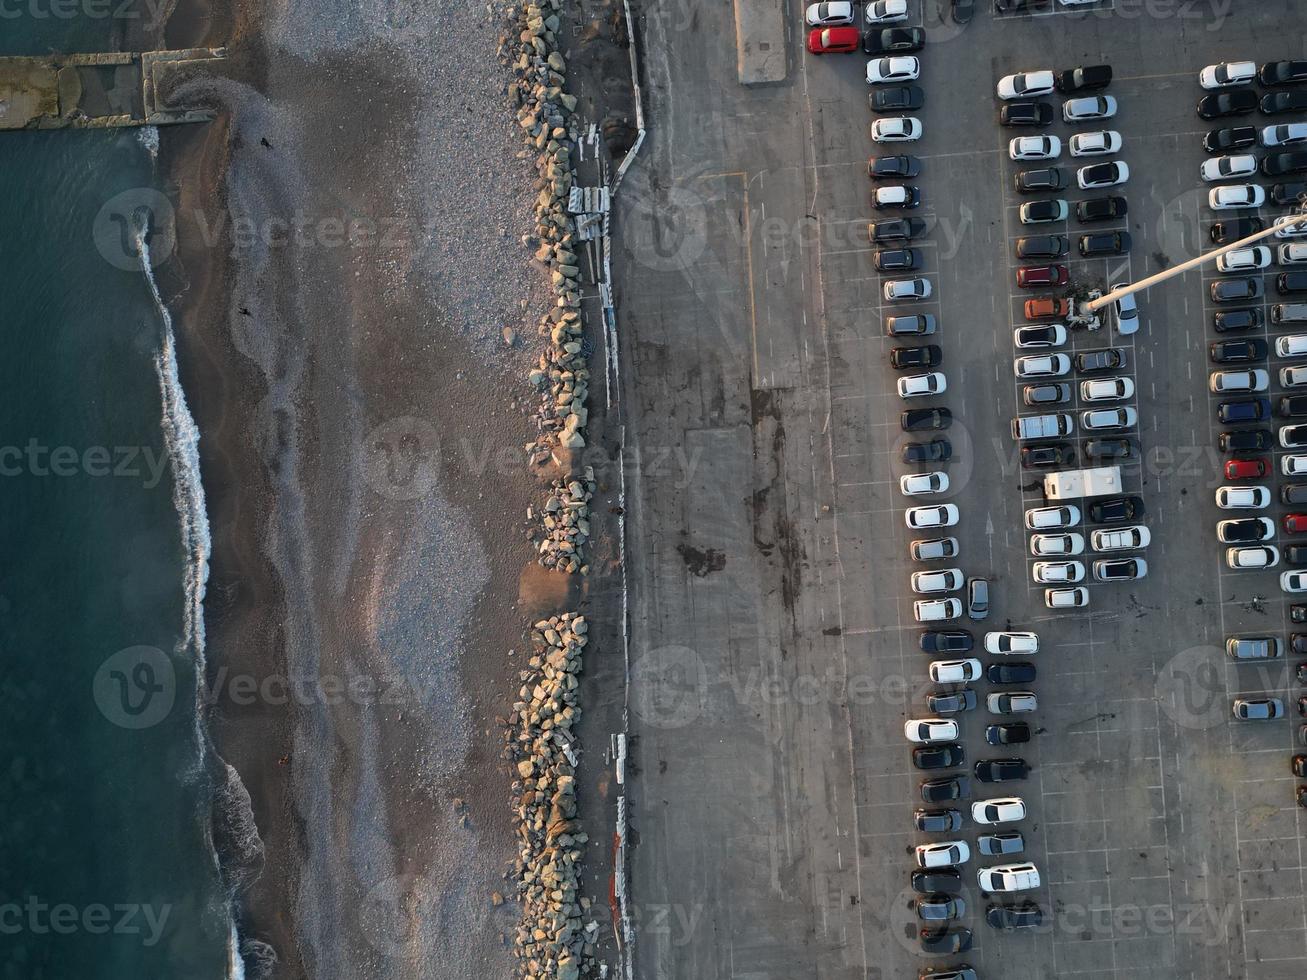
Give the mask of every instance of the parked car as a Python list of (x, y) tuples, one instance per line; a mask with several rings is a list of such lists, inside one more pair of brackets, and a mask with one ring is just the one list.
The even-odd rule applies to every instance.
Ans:
[(1044, 160), (1057, 158), (1061, 152), (1061, 139), (1054, 135), (1031, 135), (1012, 138), (1009, 143), (1009, 156), (1013, 161), (1030, 160)]
[(1258, 170), (1258, 159), (1250, 154), (1242, 154), (1216, 157), (1204, 160), (1200, 166), (1200, 178), (1207, 182), (1216, 182), (1235, 179), (1255, 175)]
[(1118, 220), (1125, 217), (1129, 213), (1126, 198), (1118, 196), (1106, 196), (1079, 201), (1076, 205), (1076, 217), (1079, 222), (1084, 223), (1112, 220)]
[[(1031, 655), (1039, 651), (1039, 639), (1036, 633), (1028, 631), (1005, 631), (987, 631), (984, 640), (984, 648), (988, 653), (996, 655)], [(1079, 519), (1077, 511), (1076, 522)]]
[(953, 526), (957, 524), (959, 516), (957, 505), (949, 503), (932, 505), (909, 508), (905, 513), (905, 522), (910, 529), (921, 529)]
[(1210, 154), (1223, 153), (1256, 145), (1258, 136), (1257, 130), (1249, 125), (1239, 127), (1215, 129), (1208, 132), (1202, 141), (1204, 150)]
[(1117, 100), (1112, 96), (1091, 96), (1069, 99), (1063, 105), (1063, 118), (1065, 122), (1072, 123), (1099, 120), (1114, 117), (1117, 112)]
[(1285, 713), (1284, 704), (1279, 698), (1269, 697), (1260, 698), (1236, 698), (1233, 703), (1232, 709), (1235, 719), (1243, 721), (1258, 721), (1273, 720), (1283, 717)]
[(896, 370), (904, 370), (936, 367), (942, 363), (942, 349), (937, 345), (929, 344), (916, 347), (896, 347), (891, 349), (889, 361)]
[(921, 162), (919, 158), (909, 155), (893, 155), (891, 156), (879, 156), (870, 158), (867, 170), (869, 177), (876, 180), (914, 178), (921, 174)]
[(907, 0), (870, 0), (865, 5), (864, 17), (868, 25), (890, 23), (906, 20), (908, 16), (908, 5)]
[(939, 716), (945, 717), (967, 711), (974, 710), (978, 702), (975, 691), (968, 688), (962, 690), (947, 692), (935, 692), (926, 696), (927, 709)]
[(807, 26), (833, 26), (853, 24), (855, 20), (855, 5), (847, 0), (841, 0), (841, 2), (831, 2), (811, 3), (806, 7), (805, 19)]
[(1101, 90), (1109, 85), (1114, 74), (1111, 65), (1093, 65), (1064, 70), (1056, 74), (1055, 83), (1057, 90), (1065, 94), (1072, 94), (1083, 91)]
[(1002, 905), (992, 904), (987, 907), (985, 919), (989, 926), (1006, 931), (1039, 927), (1043, 920), (1042, 910), (1038, 904), (1030, 902), (1014, 905)]
[(1268, 636), (1249, 636), (1247, 637), (1227, 637), (1225, 646), (1227, 655), (1233, 660), (1259, 660), (1279, 658), (1282, 654), (1281, 644), (1276, 637)]
[(935, 371), (924, 374), (903, 376), (897, 379), (897, 388), (899, 396), (904, 399), (939, 395), (947, 391), (947, 381), (943, 372)]
[(1072, 157), (1079, 157), (1116, 154), (1120, 152), (1123, 142), (1120, 133), (1114, 130), (1104, 130), (1073, 134), (1068, 143), (1068, 148)]
[(1120, 558), (1116, 559), (1099, 559), (1094, 561), (1092, 566), (1094, 581), (1105, 582), (1130, 581), (1144, 578), (1147, 574), (1147, 562), (1141, 558)]
[(1028, 662), (992, 663), (986, 670), (986, 678), (990, 683), (1004, 685), (1031, 684), (1036, 678), (1036, 669), (1034, 665)]
[(1124, 496), (1120, 497), (1100, 498), (1088, 503), (1088, 518), (1093, 523), (1122, 523), (1134, 521), (1145, 515), (1145, 507), (1142, 498), (1135, 496)]
[[(1023, 758), (1007, 759), (981, 760), (973, 765), (973, 773), (979, 781), (989, 783), (1022, 780), (1028, 777), (1030, 768)], [(1005, 725), (1001, 726), (990, 726), (1012, 729), (1015, 725)], [(1017, 737), (1016, 742), (1025, 741)], [(1028, 726), (1024, 726), (1028, 735)]]
[(937, 894), (955, 895), (960, 893), (962, 888), (960, 871), (953, 868), (927, 870), (917, 869), (912, 872), (911, 879), (912, 889), (921, 894)]
[(1213, 325), (1216, 332), (1220, 333), (1256, 329), (1262, 326), (1264, 321), (1260, 310), (1252, 309), (1223, 311), (1213, 314)]
[[(1022, 722), (987, 725), (985, 737), (987, 744), (995, 746), (1028, 742), (1030, 737), (1029, 726)], [(982, 781), (998, 781), (991, 779), (987, 780), (980, 776), (980, 768), (973, 770)], [(991, 769), (986, 769), (985, 773), (992, 773)], [(1025, 778), (1021, 776), (1011, 778)]]
[(1069, 273), (1067, 267), (1059, 264), (1042, 266), (1023, 266), (1017, 268), (1015, 276), (1017, 286), (1021, 288), (1039, 288), (1065, 285), (1069, 280)]
[(1218, 540), (1225, 544), (1239, 544), (1254, 543), (1269, 540), (1274, 536), (1275, 530), (1274, 524), (1267, 517), (1221, 520), (1217, 525)]
[(1307, 81), (1307, 61), (1299, 60), (1269, 62), (1261, 66), (1257, 73), (1258, 80), (1264, 85), (1271, 86), (1291, 85)]
[(868, 61), (866, 69), (866, 79), (869, 84), (897, 84), (902, 82), (918, 80), (920, 73), (920, 62), (915, 56), (894, 56), (877, 58)]
[(1077, 182), (1079, 187), (1084, 190), (1116, 186), (1127, 182), (1130, 174), (1128, 165), (1120, 160), (1081, 167), (1077, 171)]
[(1151, 533), (1147, 527), (1141, 524), (1118, 528), (1100, 528), (1091, 532), (1090, 540), (1093, 550), (1100, 553), (1147, 548), (1151, 541)]
[(1065, 528), (1073, 526), (1080, 521), (1080, 509), (1073, 505), (1033, 508), (1026, 511), (1024, 519), (1027, 529), (1034, 530), (1044, 530)]
[(1067, 179), (1064, 171), (1060, 168), (1053, 168), (1033, 169), (1019, 172), (1014, 179), (1015, 189), (1020, 193), (1035, 193), (1060, 191), (1067, 186)]
[(923, 261), (921, 250), (910, 248), (904, 249), (886, 249), (877, 251), (874, 256), (873, 261), (874, 268), (881, 273), (890, 273), (914, 271), (921, 268)]
[(919, 808), (914, 811), (914, 825), (917, 830), (930, 833), (937, 833), (954, 832), (961, 829), (963, 825), (963, 819), (961, 811), (956, 809), (931, 809)]
[(1037, 710), (1038, 705), (1036, 696), (1033, 692), (1025, 691), (1006, 691), (1002, 692), (992, 692), (986, 696), (986, 708), (990, 713), (999, 715), (1027, 713)]
[(1033, 379), (1064, 376), (1071, 371), (1071, 360), (1068, 355), (1060, 353), (1032, 355), (1020, 357), (1014, 360), (1014, 372), (1017, 378), (1029, 380)]
[(899, 241), (908, 241), (922, 236), (926, 230), (926, 224), (922, 219), (912, 218), (901, 218), (874, 222), (868, 225), (868, 236), (871, 244), (876, 245)]
[(916, 769), (926, 771), (938, 770), (954, 768), (965, 764), (965, 752), (962, 746), (958, 744), (920, 746), (911, 751), (912, 764)]
[(1074, 532), (1065, 532), (1061, 533), (1040, 533), (1032, 535), (1029, 547), (1031, 555), (1037, 557), (1075, 556), (1083, 553), (1085, 546), (1085, 540), (1082, 534)]
[(1138, 454), (1136, 445), (1129, 438), (1096, 438), (1087, 440), (1085, 444), (1085, 453), (1087, 457), (1098, 459), (1112, 459), (1125, 460), (1134, 459)]
[(1013, 892), (1040, 888), (1040, 875), (1034, 863), (1020, 863), (1022, 864), (1001, 865), (980, 869), (977, 878), (981, 891), (986, 893)]
[(920, 562), (946, 560), (957, 557), (959, 550), (958, 542), (956, 537), (949, 536), (933, 539), (920, 539), (912, 541), (909, 547), (911, 557), (916, 561)]
[[(1018, 259), (1057, 259), (1067, 254), (1070, 246), (1068, 237), (1063, 235), (1025, 236), (1018, 239), (1015, 245), (1015, 254)], [(1307, 243), (1302, 243), (1306, 248)]]
[(1056, 82), (1052, 71), (1040, 69), (1003, 76), (996, 85), (996, 93), (999, 99), (1007, 101), (1043, 95), (1053, 92)]
[(940, 894), (936, 895), (925, 896), (915, 902), (915, 910), (918, 918), (923, 921), (952, 921), (962, 918), (966, 913), (966, 905), (964, 900), (959, 897)]
[(883, 290), (884, 299), (888, 302), (903, 301), (918, 301), (928, 299), (932, 294), (932, 287), (930, 281), (919, 277), (914, 279), (896, 280), (890, 280), (884, 283)]
[(979, 852), (986, 856), (1007, 856), (1024, 852), (1024, 838), (1020, 832), (1009, 831), (1004, 833), (978, 835), (977, 843)]
[(1052, 108), (1047, 102), (1012, 102), (1002, 106), (999, 115), (1000, 126), (1011, 127), (1042, 127), (1051, 125), (1054, 117)]
[(920, 792), (923, 802), (932, 803), (947, 802), (966, 799), (970, 796), (970, 783), (966, 776), (952, 776), (923, 780), (920, 785)]
[(808, 33), (807, 46), (809, 52), (816, 55), (831, 53), (845, 53), (856, 52), (861, 45), (862, 39), (860, 31), (855, 27), (837, 27), (815, 28)]
[(1270, 115), (1307, 111), (1307, 92), (1296, 91), (1290, 92), (1281, 91), (1268, 94), (1262, 97), (1259, 108), (1262, 113)]
[(890, 28), (869, 31), (862, 37), (862, 51), (869, 55), (885, 55), (908, 54), (921, 51), (925, 47), (926, 35), (922, 27), (910, 27), (908, 28)]
[(1256, 65), (1250, 61), (1236, 61), (1210, 65), (1203, 68), (1199, 75), (1200, 86), (1208, 91), (1229, 87), (1249, 84), (1257, 77)]
[(1047, 323), (1019, 327), (1014, 330), (1014, 345), (1020, 350), (1037, 349), (1061, 346), (1067, 342), (1068, 336), (1066, 328), (1061, 323)]
[(972, 931), (966, 928), (942, 929), (928, 929), (924, 928), (919, 931), (919, 941), (922, 951), (934, 955), (951, 955), (971, 949), (972, 941)]
[(952, 456), (952, 447), (949, 441), (941, 437), (925, 442), (912, 442), (905, 444), (901, 452), (901, 457), (904, 462), (909, 464), (947, 462)]
[(1226, 245), (1264, 230), (1265, 224), (1258, 218), (1246, 216), (1225, 217), (1213, 224), (1209, 230), (1209, 237), (1213, 244)]
[(1074, 462), (1074, 450), (1065, 444), (1052, 444), (1022, 447), (1020, 457), (1022, 467), (1028, 469), (1041, 469), (1068, 466)]
[(1069, 210), (1066, 201), (1058, 199), (1027, 202), (1018, 208), (1018, 217), (1020, 222), (1027, 225), (1062, 221), (1066, 220)]
[(1218, 303), (1239, 302), (1258, 299), (1264, 294), (1261, 280), (1256, 278), (1248, 277), (1247, 278), (1214, 280), (1210, 285), (1209, 290), (1212, 301)]
[(967, 630), (947, 630), (943, 631), (927, 631), (922, 633), (919, 638), (919, 647), (923, 652), (932, 653), (965, 653), (973, 649), (974, 643), (972, 635)]
[(1260, 164), (1260, 169), (1262, 174), (1269, 177), (1276, 177), (1300, 174), (1307, 171), (1307, 152), (1298, 151), (1269, 154), (1263, 158)]
[(1132, 239), (1128, 232), (1120, 231), (1081, 235), (1078, 242), (1078, 250), (1082, 257), (1089, 257), (1105, 255), (1120, 255), (1128, 253), (1132, 246)]
[[(1029, 407), (1036, 407), (1068, 403), (1071, 398), (1071, 387), (1065, 381), (1023, 386), (1022, 396), (1023, 404)], [(1069, 447), (1057, 447), (1065, 450)]]
[(1221, 452), (1234, 454), (1266, 451), (1272, 447), (1274, 440), (1269, 430), (1264, 428), (1245, 429), (1219, 433), (1218, 446)]
[(1258, 107), (1258, 99), (1254, 92), (1246, 90), (1236, 90), (1211, 94), (1201, 99), (1197, 105), (1197, 112), (1200, 118), (1208, 120), (1229, 116), (1246, 115), (1253, 113)]
[(933, 335), (936, 331), (936, 320), (933, 314), (920, 314), (916, 315), (907, 315), (891, 316), (886, 319), (886, 334), (891, 337), (908, 336), (926, 336)]
[(1261, 207), (1265, 202), (1265, 190), (1258, 185), (1248, 184), (1236, 184), (1232, 185), (1223, 185), (1211, 188), (1208, 193), (1208, 205), (1214, 210), (1223, 210)]
[(901, 427), (904, 431), (941, 430), (949, 428), (952, 421), (952, 415), (950, 410), (946, 408), (923, 408), (905, 410), (900, 417)]
[(918, 86), (906, 86), (883, 87), (873, 90), (869, 95), (869, 102), (872, 110), (879, 113), (901, 113), (918, 111), (924, 106), (924, 91)]

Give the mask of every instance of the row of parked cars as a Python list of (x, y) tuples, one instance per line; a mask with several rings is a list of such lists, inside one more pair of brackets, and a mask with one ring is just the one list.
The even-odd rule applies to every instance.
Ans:
[[(1039, 651), (1039, 635), (1026, 631), (990, 631), (983, 636), (982, 647), (991, 660), (986, 666), (975, 655), (975, 637), (965, 629), (924, 631), (919, 638), (919, 649), (933, 657), (927, 672), (937, 686), (926, 697), (929, 716), (905, 721), (904, 736), (912, 745), (912, 763), (919, 771), (945, 771), (922, 779), (919, 790), (923, 806), (913, 813), (916, 830), (936, 836), (912, 848), (916, 865), (910, 882), (917, 895), (913, 905), (923, 923), (920, 936), (923, 950), (930, 953), (958, 953), (971, 946), (971, 930), (953, 924), (967, 915), (962, 868), (973, 860), (972, 845), (957, 836), (969, 818), (981, 831), (974, 847), (981, 857), (1004, 859), (977, 871), (976, 881), (983, 895), (999, 896), (1040, 887), (1038, 867), (1024, 859), (1026, 840), (1017, 826), (1028, 817), (1025, 801), (1018, 795), (994, 795), (972, 802), (973, 783), (990, 784), (1025, 780), (1031, 768), (1023, 758), (988, 758), (973, 763), (968, 774), (966, 753), (959, 741), (962, 717), (982, 705), (992, 717), (985, 731), (985, 743), (998, 748), (1028, 743), (1032, 730), (1026, 718), (1038, 709), (1037, 695), (1030, 689), (1037, 673), (1031, 658)], [(1031, 900), (1006, 903), (995, 900), (986, 905), (985, 920), (991, 927), (1008, 930), (1037, 927), (1043, 922), (1043, 910)], [(971, 684), (985, 681), (994, 688), (981, 698)], [(922, 977), (942, 977), (950, 974), (923, 971)]]

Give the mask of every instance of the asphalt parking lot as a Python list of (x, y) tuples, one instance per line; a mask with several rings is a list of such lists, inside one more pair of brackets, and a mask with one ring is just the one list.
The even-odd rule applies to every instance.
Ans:
[[(1020, 408), (1011, 336), (1029, 292), (1013, 287), (1017, 203), (993, 83), (1007, 72), (1110, 62), (1128, 181), (1130, 257), (1070, 262), (1074, 276), (1111, 282), (1148, 275), (1201, 252), (1211, 217), (1198, 171), (1207, 124), (1195, 115), (1199, 69), (1218, 60), (1302, 57), (1307, 13), (1284, 1), (1249, 5), (1108, 3), (1089, 10), (996, 18), (984, 8), (964, 30), (934, 20), (934, 0), (911, 0), (929, 39), (921, 57), (925, 137), (905, 151), (921, 157), (930, 302), (911, 305), (939, 317), (955, 453), (948, 497), (960, 510), (958, 568), (992, 580), (990, 627), (1038, 630), (1041, 640), (1028, 780), (972, 794), (1024, 797), (1026, 854), (1040, 868), (1046, 925), (1032, 934), (999, 934), (984, 924), (974, 856), (964, 871), (974, 948), (956, 959), (920, 955), (908, 888), (918, 778), (902, 736), (903, 719), (923, 716), (929, 657), (918, 651), (904, 513), (898, 395), (881, 324), (887, 312), (864, 231), (871, 214), (866, 166), (872, 147), (863, 55), (806, 56), (798, 4), (789, 8), (791, 61), (785, 82), (747, 89), (736, 82), (732, 12), (658, 4), (645, 17), (651, 128), (648, 155), (623, 188), (620, 312), (632, 472), (629, 499), (635, 759), (633, 889), (642, 925), (636, 960), (646, 977), (908, 977), (930, 962), (970, 961), (983, 977), (1301, 977), (1307, 970), (1307, 893), (1302, 848), (1307, 812), (1294, 806), (1290, 764), (1298, 718), (1257, 725), (1234, 722), (1229, 703), (1242, 693), (1297, 698), (1285, 660), (1271, 668), (1231, 664), (1220, 648), (1231, 634), (1290, 632), (1277, 572), (1229, 572), (1216, 536), (1215, 488), (1223, 483), (1207, 351), (1212, 334), (1205, 272), (1188, 272), (1141, 297), (1142, 329), (1132, 338), (1073, 335), (1074, 349), (1127, 346), (1143, 457), (1126, 477), (1148, 505), (1148, 578), (1130, 584), (1093, 584), (1087, 612), (1050, 612), (1031, 580), (1022, 509), (1037, 500), (1007, 428)], [(967, 762), (1013, 754), (984, 746), (984, 706), (962, 719)], [(660, 454), (683, 465), (653, 469)]]

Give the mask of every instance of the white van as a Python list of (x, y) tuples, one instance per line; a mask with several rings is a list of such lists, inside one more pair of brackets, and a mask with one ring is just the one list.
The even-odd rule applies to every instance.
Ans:
[(1018, 417), (1013, 419), (1011, 425), (1013, 439), (1039, 439), (1066, 436), (1074, 430), (1074, 420), (1069, 413), (1052, 413), (1052, 414)]
[(914, 617), (918, 623), (936, 622), (959, 619), (963, 613), (962, 606), (960, 599), (951, 598), (928, 600), (918, 600), (914, 602)]

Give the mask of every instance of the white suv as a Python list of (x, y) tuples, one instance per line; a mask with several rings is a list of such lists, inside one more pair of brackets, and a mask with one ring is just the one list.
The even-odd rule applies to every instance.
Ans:
[(1248, 509), (1257, 510), (1264, 509), (1270, 505), (1271, 499), (1270, 490), (1264, 486), (1224, 486), (1217, 488), (1215, 494), (1215, 501), (1218, 508), (1225, 510)]
[(914, 572), (911, 577), (911, 589), (918, 594), (928, 594), (961, 590), (965, 582), (965, 577), (959, 569), (950, 568), (948, 569)]
[(946, 376), (941, 372), (931, 372), (926, 374), (906, 376), (899, 378), (897, 384), (899, 396), (904, 399), (942, 394), (947, 388)]
[(1114, 154), (1120, 152), (1122, 144), (1122, 138), (1119, 132), (1112, 130), (1107, 130), (1074, 134), (1069, 141), (1069, 148), (1071, 156), (1078, 157)]
[(1080, 397), (1086, 402), (1118, 401), (1130, 398), (1134, 395), (1135, 387), (1133, 380), (1128, 377), (1115, 377), (1111, 378), (1090, 379), (1080, 383)]
[(1025, 512), (1025, 524), (1028, 530), (1046, 530), (1067, 528), (1079, 523), (1081, 515), (1079, 508), (1073, 505), (1065, 505), (1052, 507), (1032, 508)]
[(1253, 369), (1249, 370), (1231, 370), (1210, 372), (1209, 381), (1209, 388), (1212, 393), (1220, 394), (1262, 392), (1267, 390), (1269, 383), (1269, 373), (1263, 369)]
[(1118, 108), (1116, 99), (1111, 95), (1074, 98), (1066, 101), (1063, 106), (1063, 116), (1065, 122), (1072, 123), (1110, 118), (1116, 114)]
[(965, 841), (945, 841), (917, 845), (914, 850), (917, 865), (923, 869), (929, 869), (955, 866), (967, 863), (971, 858), (969, 846)]
[(1217, 265), (1219, 271), (1228, 273), (1250, 271), (1264, 269), (1271, 265), (1272, 255), (1269, 247), (1257, 245), (1245, 248), (1236, 249), (1218, 256)]
[(977, 824), (990, 825), (1020, 821), (1026, 817), (1026, 808), (1021, 798), (996, 798), (978, 801), (972, 804), (971, 809), (972, 818)]
[(984, 647), (987, 653), (998, 655), (1030, 655), (1038, 652), (1039, 648), (1038, 634), (1027, 631), (992, 631), (985, 634)]
[(905, 738), (914, 743), (924, 744), (938, 742), (950, 742), (957, 739), (960, 731), (958, 723), (954, 719), (931, 718), (923, 719), (909, 719), (904, 724), (904, 732)]
[(1037, 867), (1032, 863), (1027, 862), (1018, 864), (1000, 865), (982, 869), (978, 873), (977, 879), (980, 888), (984, 893), (1011, 892), (1040, 888), (1040, 877)]
[(1081, 562), (1073, 560), (1067, 561), (1039, 561), (1034, 563), (1032, 567), (1032, 577), (1035, 582), (1041, 584), (1073, 584), (1082, 581), (1085, 575), (1085, 567)]
[(1265, 191), (1260, 185), (1241, 184), (1237, 185), (1225, 185), (1212, 188), (1208, 195), (1209, 206), (1215, 210), (1223, 210), (1261, 207), (1265, 202), (1266, 196)]

